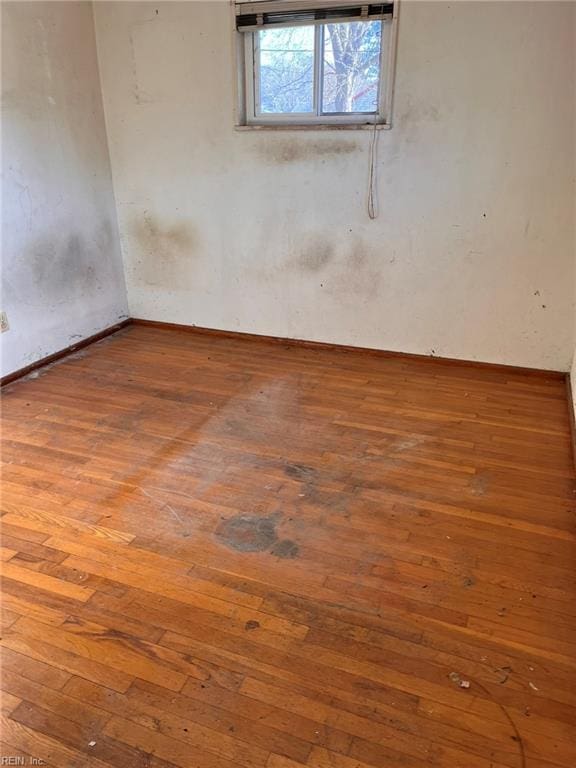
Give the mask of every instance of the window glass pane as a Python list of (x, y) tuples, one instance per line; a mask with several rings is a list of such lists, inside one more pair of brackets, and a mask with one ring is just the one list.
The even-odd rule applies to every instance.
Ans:
[(259, 63), (260, 113), (305, 113), (314, 111), (314, 45), (315, 35), (313, 26), (294, 27), (263, 30), (257, 33), (260, 53)]
[(329, 113), (377, 112), (380, 65), (381, 33), (382, 27), (381, 20), (374, 21), (327, 24), (324, 29), (323, 86), (322, 112)]

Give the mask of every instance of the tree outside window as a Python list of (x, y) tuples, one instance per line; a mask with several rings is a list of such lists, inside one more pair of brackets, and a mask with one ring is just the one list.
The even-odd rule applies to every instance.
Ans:
[(314, 26), (303, 26), (267, 29), (258, 33), (260, 73), (260, 112), (269, 114), (302, 113), (314, 113), (315, 56), (320, 57), (322, 101), (318, 111), (325, 114), (336, 113), (377, 113), (380, 70), (381, 21), (326, 23), (321, 28), (320, 40), (321, 50), (315, 51), (317, 38)]

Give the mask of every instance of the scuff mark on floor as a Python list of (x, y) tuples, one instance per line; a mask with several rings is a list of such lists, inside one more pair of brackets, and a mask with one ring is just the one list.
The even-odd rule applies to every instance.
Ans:
[[(186, 528), (186, 522), (174, 508), (167, 502), (166, 502), (160, 507), (160, 511), (167, 509), (172, 515), (180, 524), (184, 528)], [(140, 488), (142, 493), (153, 501), (157, 503), (157, 499), (144, 488)], [(184, 537), (188, 537), (190, 535), (189, 531), (185, 530), (182, 534)]]

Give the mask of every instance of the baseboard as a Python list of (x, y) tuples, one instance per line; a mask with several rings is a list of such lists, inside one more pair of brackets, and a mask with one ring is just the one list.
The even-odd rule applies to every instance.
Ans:
[[(215, 329), (192, 325), (187, 325), (135, 318), (129, 318), (121, 322), (7, 375), (0, 379), (0, 386), (4, 386), (44, 366), (92, 344), (130, 325), (134, 325), (222, 338), (251, 340), (321, 350), (327, 350), (345, 353), (362, 353), (384, 358), (391, 358), (423, 361), (433, 365), (446, 365), (480, 369), (481, 370), (542, 377), (556, 381), (567, 379), (568, 396), (572, 397), (569, 375), (562, 372), (501, 364), (432, 356), (323, 342), (234, 331)], [(574, 455), (576, 464), (576, 424), (573, 408), (570, 407)]]
[(569, 416), (570, 432), (572, 452), (573, 462), (576, 471), (576, 416), (574, 406), (573, 392), (570, 373), (566, 373), (565, 376), (566, 388), (568, 404)]
[(207, 335), (223, 338), (253, 340), (314, 349), (322, 349), (350, 353), (359, 353), (368, 354), (380, 357), (425, 361), (435, 365), (444, 365), (470, 367), (479, 369), (542, 377), (557, 381), (562, 381), (566, 373), (551, 370), (531, 368), (502, 364), (432, 356), (347, 345), (257, 334), (208, 328), (199, 326), (179, 324), (136, 318), (132, 318), (131, 322), (136, 325), (160, 329)]
[(72, 353), (90, 345), (118, 331), (132, 323), (130, 319), (126, 319), (97, 333), (59, 351), (38, 360), (31, 364), (4, 376), (0, 380), (0, 387), (4, 386), (31, 373), (35, 370), (62, 358)]

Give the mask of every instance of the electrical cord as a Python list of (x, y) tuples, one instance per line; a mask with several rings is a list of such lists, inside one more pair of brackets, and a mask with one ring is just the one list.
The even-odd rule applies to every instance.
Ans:
[(371, 134), (369, 154), (369, 183), (367, 209), (368, 214), (370, 219), (374, 219), (378, 216), (377, 205), (377, 163), (378, 133), (377, 126), (375, 123)]

